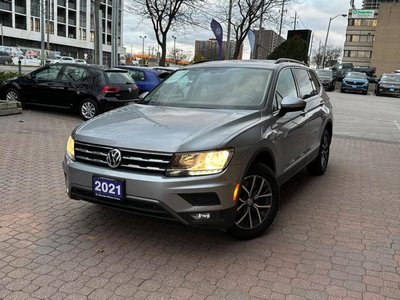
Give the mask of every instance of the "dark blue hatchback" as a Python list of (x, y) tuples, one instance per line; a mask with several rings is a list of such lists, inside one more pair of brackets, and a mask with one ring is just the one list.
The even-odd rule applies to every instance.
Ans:
[(341, 92), (343, 93), (348, 91), (357, 92), (361, 92), (366, 95), (368, 92), (369, 85), (369, 81), (367, 76), (365, 73), (357, 72), (348, 72), (344, 78), (343, 78), (341, 86)]
[(166, 76), (168, 72), (153, 69), (144, 67), (138, 67), (123, 65), (115, 67), (122, 69), (129, 71), (128, 72), (134, 80), (136, 84), (139, 88), (139, 94), (152, 91)]

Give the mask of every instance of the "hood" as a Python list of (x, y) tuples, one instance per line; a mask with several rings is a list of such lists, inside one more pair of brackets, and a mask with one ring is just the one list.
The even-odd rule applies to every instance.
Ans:
[(396, 88), (400, 87), (400, 83), (398, 82), (384, 81), (380, 81), (379, 84), (383, 86), (384, 84), (384, 86), (388, 86), (392, 87), (392, 86)]
[(188, 108), (156, 106), (133, 104), (98, 116), (79, 126), (74, 133), (75, 140), (94, 144), (139, 150), (163, 152), (179, 152), (215, 149), (224, 146), (224, 142), (237, 132), (243, 130), (260, 119), (261, 113), (257, 110), (231, 110)]

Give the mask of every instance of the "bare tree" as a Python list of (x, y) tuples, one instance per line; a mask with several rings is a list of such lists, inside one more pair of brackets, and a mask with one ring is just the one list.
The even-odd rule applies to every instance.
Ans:
[[(233, 0), (232, 17), (230, 21), (233, 29), (235, 42), (236, 42), (234, 54), (234, 60), (239, 57), (242, 45), (252, 27), (258, 26), (258, 22), (262, 17), (272, 23), (276, 23), (279, 18), (278, 8), (279, 10), (281, 8), (283, 0)], [(222, 11), (226, 16), (228, 15), (226, 1), (221, 0), (218, 5), (220, 11)], [(286, 0), (286, 4), (292, 0)], [(229, 23), (228, 17), (226, 19)]]
[[(343, 50), (339, 47), (333, 47), (332, 45), (328, 45), (326, 50), (325, 59), (325, 66), (327, 67), (331, 67), (335, 66), (338, 62), (338, 60)], [(317, 68), (320, 68), (322, 66), (323, 48), (324, 47), (321, 47), (314, 51), (312, 59), (313, 63), (317, 65)]]
[(167, 37), (170, 30), (177, 27), (184, 27), (191, 24), (194, 24), (193, 16), (195, 5), (205, 1), (203, 0), (127, 0), (126, 5), (126, 9), (143, 17), (151, 20), (157, 41), (161, 48), (161, 56), (159, 66), (165, 66), (165, 61), (167, 53)]
[(185, 54), (183, 49), (175, 48), (176, 49), (172, 48), (169, 50), (168, 59), (173, 60), (175, 60), (177, 62), (185, 60), (187, 60), (187, 55)]

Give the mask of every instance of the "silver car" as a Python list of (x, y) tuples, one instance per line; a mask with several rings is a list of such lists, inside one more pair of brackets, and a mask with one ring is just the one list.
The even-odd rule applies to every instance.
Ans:
[(306, 167), (313, 174), (323, 175), (328, 163), (333, 121), (331, 104), (314, 71), (302, 64), (288, 59), (281, 59), (276, 61), (223, 61), (197, 64), (187, 68), (178, 70), (138, 103), (129, 105), (98, 116), (77, 127), (69, 137), (63, 166), (68, 194), (71, 199), (83, 200), (136, 213), (180, 222), (195, 227), (224, 229), (238, 239), (249, 239), (260, 235), (271, 225), (277, 212), (281, 184)]

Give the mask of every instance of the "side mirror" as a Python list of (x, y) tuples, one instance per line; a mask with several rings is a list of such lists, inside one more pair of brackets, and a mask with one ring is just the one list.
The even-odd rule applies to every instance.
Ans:
[(143, 93), (139, 95), (139, 101), (143, 100), (149, 93), (150, 92), (143, 92)]
[(284, 98), (281, 103), (281, 108), (279, 114), (281, 116), (285, 115), (287, 112), (291, 112), (300, 111), (304, 110), (306, 106), (306, 102), (302, 99), (292, 96), (288, 96)]

